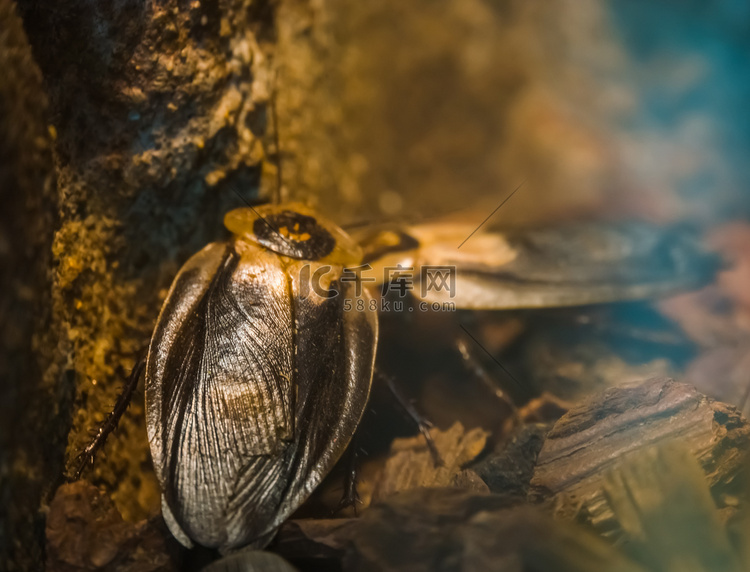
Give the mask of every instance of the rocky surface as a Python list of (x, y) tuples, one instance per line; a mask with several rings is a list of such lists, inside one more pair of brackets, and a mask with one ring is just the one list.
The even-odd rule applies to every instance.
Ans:
[(0, 569), (9, 570), (15, 566), (34, 568), (41, 566), (43, 555), (41, 543), (44, 518), (40, 508), (43, 499), (51, 492), (60, 473), (69, 424), (73, 391), (66, 370), (65, 344), (59, 337), (59, 330), (52, 322), (52, 241), (57, 222), (57, 202), (47, 98), (42, 88), (42, 75), (35, 61), (17, 9), (11, 1), (0, 2), (0, 103), (0, 308)]

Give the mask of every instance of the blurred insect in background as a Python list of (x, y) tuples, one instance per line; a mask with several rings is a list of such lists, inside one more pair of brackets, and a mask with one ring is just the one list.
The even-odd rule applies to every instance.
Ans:
[[(304, 205), (289, 203), (236, 209), (226, 214), (225, 225), (234, 235), (228, 242), (209, 244), (186, 262), (176, 276), (156, 322), (146, 360), (134, 369), (123, 395), (84, 453), (78, 474), (90, 463), (123, 413), (142, 373), (145, 369), (147, 427), (154, 466), (161, 487), (163, 516), (172, 534), (186, 547), (198, 544), (227, 553), (245, 547), (265, 547), (283, 522), (310, 496), (346, 450), (366, 408), (374, 372), (378, 337), (378, 291), (409, 268), (414, 282), (410, 291), (427, 306), (488, 310), (569, 306), (653, 297), (701, 285), (711, 274), (715, 261), (685, 235), (639, 223), (605, 224), (591, 223), (500, 233), (458, 223), (364, 226), (349, 234)], [(439, 282), (427, 272), (436, 268), (448, 273)]]

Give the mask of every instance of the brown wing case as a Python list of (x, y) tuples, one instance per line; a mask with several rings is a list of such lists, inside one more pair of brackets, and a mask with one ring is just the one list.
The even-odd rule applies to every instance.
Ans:
[(278, 526), (302, 503), (333, 466), (346, 447), (366, 405), (372, 376), (377, 336), (377, 315), (373, 312), (343, 311), (343, 300), (355, 296), (348, 284), (338, 288), (342, 294), (334, 298), (300, 297), (299, 274), (290, 271), (289, 261), (260, 247), (241, 242), (227, 245), (211, 244), (192, 258), (178, 274), (161, 312), (150, 347), (146, 377), (147, 424), (154, 462), (163, 493), (164, 515), (174, 535), (184, 543), (196, 542), (225, 550), (249, 545), (261, 546), (268, 542)]

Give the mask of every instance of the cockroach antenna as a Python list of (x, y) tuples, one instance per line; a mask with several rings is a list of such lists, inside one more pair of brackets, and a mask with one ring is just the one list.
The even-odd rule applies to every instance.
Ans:
[(245, 204), (253, 211), (253, 213), (267, 225), (271, 231), (278, 235), (282, 240), (283, 242), (288, 243), (287, 238), (264, 217), (258, 212), (251, 202), (246, 199), (239, 191), (235, 186), (229, 186), (233, 191), (240, 199)]
[(740, 412), (744, 413), (750, 398), (750, 376), (748, 376), (748, 382), (741, 398), (737, 406)]
[(273, 138), (275, 150), (276, 178), (276, 185), (272, 199), (275, 206), (281, 204), (282, 198), (282, 167), (278, 116), (276, 100), (278, 81), (278, 71), (276, 71), (274, 76), (273, 87), (271, 94), (271, 102), (270, 100), (273, 129)]

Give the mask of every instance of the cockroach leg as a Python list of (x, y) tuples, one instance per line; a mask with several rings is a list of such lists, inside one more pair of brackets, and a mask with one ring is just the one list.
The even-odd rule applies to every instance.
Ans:
[(472, 348), (472, 344), (469, 344), (459, 336), (456, 340), (455, 345), (462, 358), (465, 368), (510, 411), (514, 426), (517, 425), (519, 420), (519, 413), (518, 408), (508, 393), (503, 390), (494, 377), (489, 374), (482, 364), (480, 359), (476, 356)]
[(74, 473), (73, 480), (79, 480), (87, 465), (92, 464), (96, 454), (104, 445), (108, 437), (117, 426), (118, 422), (130, 403), (140, 377), (146, 365), (146, 357), (144, 354), (137, 362), (130, 374), (123, 389), (116, 402), (113, 409), (107, 416), (103, 423), (98, 428), (93, 438), (78, 456), (78, 467)]
[(445, 465), (429, 431), (433, 427), (432, 423), (421, 415), (410, 401), (401, 392), (391, 377), (378, 372), (378, 376), (384, 379), (393, 395), (398, 402), (408, 415), (414, 422), (423, 436), (434, 462), (435, 466), (439, 467)]
[(346, 454), (346, 466), (343, 487), (343, 494), (338, 506), (334, 514), (348, 507), (353, 507), (355, 516), (358, 516), (357, 508), (357, 504), (361, 504), (362, 502), (357, 489), (357, 432), (355, 432)]

